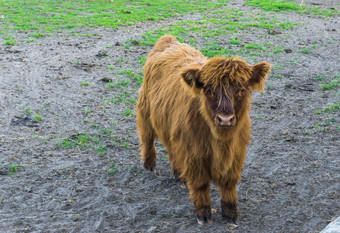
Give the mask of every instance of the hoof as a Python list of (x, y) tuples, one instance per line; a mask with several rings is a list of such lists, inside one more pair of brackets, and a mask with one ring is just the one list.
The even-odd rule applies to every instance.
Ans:
[(186, 184), (185, 178), (181, 177), (181, 172), (180, 174), (179, 170), (175, 169), (173, 171), (175, 182), (177, 182), (181, 183)]
[(229, 223), (237, 225), (237, 217), (235, 218), (231, 218), (227, 216), (223, 215), (222, 214), (223, 219), (228, 223)]
[(222, 210), (222, 217), (230, 223), (233, 223), (237, 225), (237, 219), (238, 215), (237, 210), (237, 204), (235, 203), (227, 202), (223, 202), (222, 200), (221, 204)]
[(196, 211), (196, 215), (198, 224), (203, 225), (207, 223), (211, 224), (212, 223), (211, 218), (211, 211), (210, 207), (203, 207), (197, 210)]
[(180, 175), (181, 175), (179, 171), (176, 169), (174, 169), (173, 172), (175, 179), (176, 182), (180, 182), (181, 180)]
[(155, 172), (155, 165), (156, 167), (155, 161), (154, 161), (151, 159), (146, 159), (144, 163), (144, 167), (147, 171), (152, 172), (156, 173)]
[(153, 167), (148, 167), (144, 166), (145, 170), (151, 173), (156, 173), (156, 169)]
[(203, 225), (207, 223), (211, 224), (212, 222), (212, 220), (211, 219), (203, 218), (198, 218), (197, 216), (197, 220), (198, 224)]

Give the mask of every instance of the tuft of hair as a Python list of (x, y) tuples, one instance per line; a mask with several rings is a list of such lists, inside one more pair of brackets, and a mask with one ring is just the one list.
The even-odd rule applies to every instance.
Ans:
[(245, 61), (238, 58), (230, 58), (214, 57), (207, 62), (202, 69), (201, 74), (201, 81), (206, 85), (211, 85), (215, 89), (220, 85), (228, 85), (229, 81), (234, 81), (237, 83), (241, 84), (249, 80), (251, 76), (252, 72), (252, 67), (245, 62)]

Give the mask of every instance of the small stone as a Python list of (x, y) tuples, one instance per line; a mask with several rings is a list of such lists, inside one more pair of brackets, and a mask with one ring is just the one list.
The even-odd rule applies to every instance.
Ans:
[(149, 233), (150, 233), (157, 229), (157, 227), (155, 226), (151, 227), (146, 231)]

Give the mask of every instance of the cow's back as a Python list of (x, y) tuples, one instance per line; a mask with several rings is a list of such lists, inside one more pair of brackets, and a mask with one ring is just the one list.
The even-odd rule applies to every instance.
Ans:
[(144, 68), (144, 82), (140, 94), (144, 99), (145, 104), (144, 108), (148, 112), (153, 127), (158, 137), (166, 147), (169, 147), (171, 139), (176, 135), (178, 130), (191, 123), (188, 121), (192, 121), (193, 113), (192, 108), (195, 108), (196, 117), (199, 117), (199, 100), (193, 97), (188, 88), (183, 82), (181, 75), (182, 68), (194, 63), (203, 63), (207, 60), (201, 53), (188, 45), (179, 43), (174, 37), (169, 36), (165, 36), (158, 41), (148, 56)]
[(180, 79), (180, 72), (182, 68), (190, 64), (197, 63), (204, 63), (207, 59), (198, 51), (187, 44), (183, 44), (177, 41), (174, 37), (170, 36), (162, 36), (158, 41), (148, 56), (144, 68), (144, 82), (148, 85), (152, 85), (160, 79), (165, 79), (160, 82), (166, 82), (166, 79), (170, 78), (174, 79)]

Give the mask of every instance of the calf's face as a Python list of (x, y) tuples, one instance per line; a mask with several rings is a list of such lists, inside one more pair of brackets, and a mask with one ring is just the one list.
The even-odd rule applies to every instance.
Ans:
[(248, 65), (245, 61), (232, 58), (228, 59), (224, 58), (213, 58), (203, 65), (195, 64), (185, 68), (182, 72), (182, 76), (186, 84), (190, 86), (195, 96), (196, 95), (201, 97), (204, 107), (203, 109), (206, 111), (210, 121), (218, 128), (230, 128), (236, 126), (239, 118), (244, 111), (248, 111), (247, 107), (249, 104), (252, 90), (263, 91), (266, 78), (270, 70), (270, 64), (265, 62), (259, 63), (253, 66)]
[(203, 92), (204, 94), (206, 107), (208, 111), (211, 118), (214, 122), (215, 126), (220, 127), (231, 127), (236, 126), (239, 112), (244, 104), (245, 99), (249, 93), (247, 89), (244, 86), (234, 83), (230, 85), (225, 84), (220, 85), (215, 89), (211, 84), (203, 88)]

